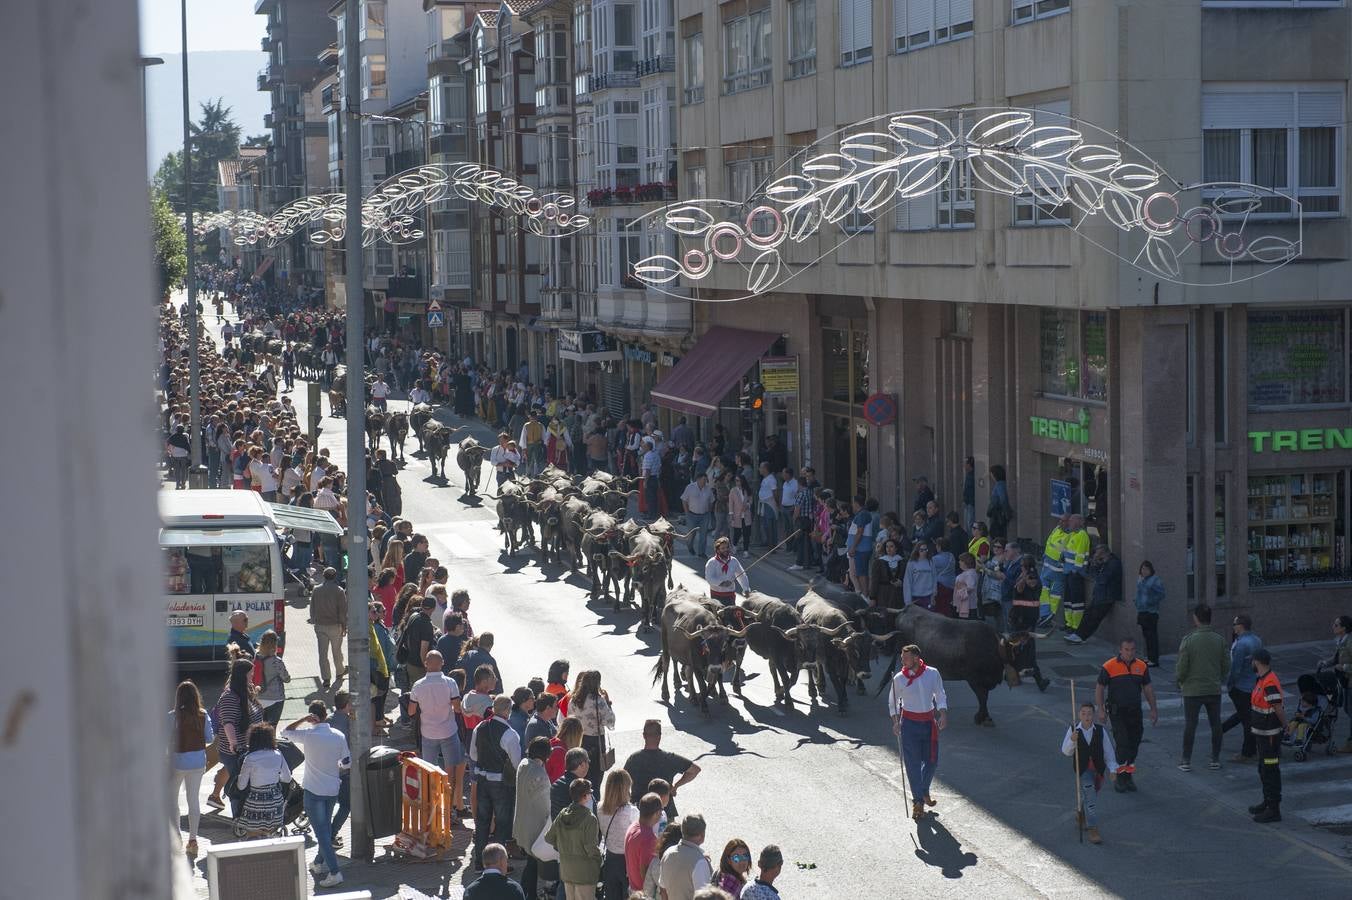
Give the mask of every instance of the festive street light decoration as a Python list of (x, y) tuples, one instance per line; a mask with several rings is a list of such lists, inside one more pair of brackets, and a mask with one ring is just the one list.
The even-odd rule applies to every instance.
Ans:
[[(653, 255), (634, 264), (634, 277), (659, 292), (680, 278), (698, 282), (713, 274), (715, 262), (736, 264), (744, 270), (743, 290), (729, 290), (720, 300), (739, 300), (780, 288), (807, 266), (786, 264), (781, 254), (783, 245), (821, 238), (815, 263), (851, 239), (846, 230), (827, 231), (853, 214), (873, 217), (903, 201), (926, 197), (953, 185), (954, 167), (965, 167), (963, 186), (1013, 198), (1026, 198), (1045, 207), (1071, 206), (1080, 213), (1072, 226), (1082, 237), (1154, 277), (1179, 284), (1207, 285), (1232, 284), (1260, 276), (1298, 257), (1301, 251), (1301, 218), (1298, 200), (1271, 188), (1237, 183), (1180, 184), (1137, 148), (1092, 125), (1061, 116), (1066, 124), (1037, 124), (1053, 114), (1021, 109), (977, 110), (971, 127), (955, 132), (938, 111), (883, 115), (856, 126), (828, 135), (829, 150), (806, 149), (795, 157), (797, 171), (781, 175), (761, 187), (747, 203), (697, 199), (664, 206), (635, 222), (655, 217), (678, 239), (677, 253)], [(1264, 210), (1290, 210), (1294, 215), (1282, 217), (1282, 233), (1263, 233)], [(1203, 263), (1184, 272), (1186, 261)]]

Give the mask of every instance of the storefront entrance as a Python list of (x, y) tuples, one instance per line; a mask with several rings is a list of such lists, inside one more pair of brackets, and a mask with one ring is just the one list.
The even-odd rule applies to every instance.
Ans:
[[(1077, 460), (1069, 457), (1057, 457), (1043, 455), (1044, 482), (1049, 499), (1049, 508), (1054, 516), (1060, 512), (1058, 505), (1070, 513), (1084, 515), (1086, 528), (1093, 543), (1106, 543), (1111, 547), (1109, 507), (1112, 488), (1107, 465)], [(1044, 531), (1050, 531), (1050, 520)]]
[(839, 416), (832, 416), (827, 419), (826, 462), (823, 472), (823, 483), (834, 491), (837, 497), (846, 500), (856, 493), (868, 493), (868, 434), (871, 426), (862, 419)]

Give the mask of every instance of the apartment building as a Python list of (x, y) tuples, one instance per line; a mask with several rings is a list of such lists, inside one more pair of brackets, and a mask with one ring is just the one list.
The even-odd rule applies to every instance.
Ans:
[[(264, 117), (264, 126), (271, 138), (267, 154), (265, 181), (267, 189), (261, 194), (260, 214), (269, 215), (289, 203), (306, 196), (318, 173), (310, 173), (309, 148), (322, 132), (306, 95), (324, 70), (317, 56), (331, 39), (330, 24), (325, 16), (326, 0), (256, 0), (255, 14), (267, 17), (267, 29), (260, 48), (268, 54), (268, 64), (258, 75), (257, 88), (270, 94), (271, 109)], [(281, 278), (291, 288), (317, 288), (323, 285), (322, 256), (311, 253), (305, 234), (295, 234), (264, 254), (270, 261), (262, 274), (268, 279)]]
[[(1267, 639), (1323, 637), (1352, 577), (1346, 518), (1352, 498), (1348, 320), (1352, 302), (1347, 191), (1346, 99), (1352, 30), (1343, 2), (1192, 0), (885, 0), (677, 0), (681, 197), (749, 198), (774, 173), (790, 173), (797, 148), (833, 149), (837, 132), (884, 113), (938, 109), (959, 130), (973, 121), (966, 108), (1019, 106), (1089, 122), (1138, 147), (1184, 185), (1207, 181), (1255, 182), (1298, 197), (1304, 212), (1298, 222), (1289, 203), (1266, 203), (1252, 215), (1272, 234), (1303, 238), (1302, 256), (1279, 270), (1224, 287), (1190, 287), (1153, 277), (1095, 245), (1125, 247), (1110, 225), (1083, 222), (1073, 208), (974, 190), (968, 163), (956, 165), (943, 189), (871, 214), (853, 214), (785, 253), (797, 276), (776, 292), (753, 299), (696, 306), (696, 340), (686, 359), (704, 366), (738, 346), (751, 348), (725, 386), (731, 397), (738, 375), (774, 374), (766, 423), (841, 496), (861, 490), (906, 515), (911, 509), (912, 479), (925, 474), (948, 509), (961, 508), (964, 457), (975, 458), (977, 517), (985, 510), (994, 465), (1005, 467), (1016, 517), (1010, 533), (1040, 542), (1061, 508), (1084, 512), (1094, 535), (1122, 557), (1130, 589), (1141, 561), (1152, 560), (1169, 593), (1162, 624), (1171, 638), (1187, 627), (1186, 608), (1200, 601), (1251, 614)], [(728, 399), (675, 377), (659, 384), (656, 402), (714, 422)], [(703, 300), (743, 294), (744, 272), (726, 266), (698, 284)], [(878, 393), (896, 403), (895, 422), (866, 403)], [(763, 351), (789, 361), (757, 364)], [(1113, 625), (1130, 628), (1129, 609)]]

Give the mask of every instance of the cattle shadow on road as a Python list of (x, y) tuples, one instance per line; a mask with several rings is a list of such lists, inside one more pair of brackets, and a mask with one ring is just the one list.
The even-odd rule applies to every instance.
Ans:
[(918, 844), (915, 853), (917, 859), (929, 866), (940, 869), (945, 878), (956, 879), (963, 877), (963, 869), (975, 866), (978, 862), (977, 854), (969, 851), (964, 852), (959, 841), (938, 820), (935, 814), (930, 814), (917, 823), (916, 837)]
[(740, 735), (754, 735), (767, 727), (743, 716), (731, 703), (732, 696), (727, 704), (718, 698), (709, 700), (709, 714), (702, 713), (696, 701), (690, 701), (687, 695), (677, 693), (671, 701), (664, 702), (673, 727), (707, 741), (714, 746), (699, 757), (709, 756), (728, 757), (746, 755), (766, 758), (763, 754), (743, 748), (736, 739)]
[[(831, 709), (818, 701), (810, 704), (796, 703), (794, 707), (787, 711), (780, 707), (763, 705), (742, 697), (743, 711), (762, 728), (800, 736), (794, 749), (809, 745), (830, 745), (841, 744), (852, 750), (857, 750), (873, 742), (864, 739), (831, 735), (825, 730), (819, 712)], [(831, 727), (836, 728), (837, 724), (834, 720)]]

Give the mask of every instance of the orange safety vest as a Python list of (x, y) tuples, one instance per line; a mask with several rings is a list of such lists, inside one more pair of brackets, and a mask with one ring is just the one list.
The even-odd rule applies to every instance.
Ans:
[(1281, 685), (1274, 671), (1270, 670), (1258, 679), (1251, 693), (1251, 724), (1250, 729), (1255, 736), (1275, 736), (1281, 733), (1280, 721), (1275, 717), (1275, 705), (1266, 698), (1275, 689), (1276, 696), (1281, 697)]

